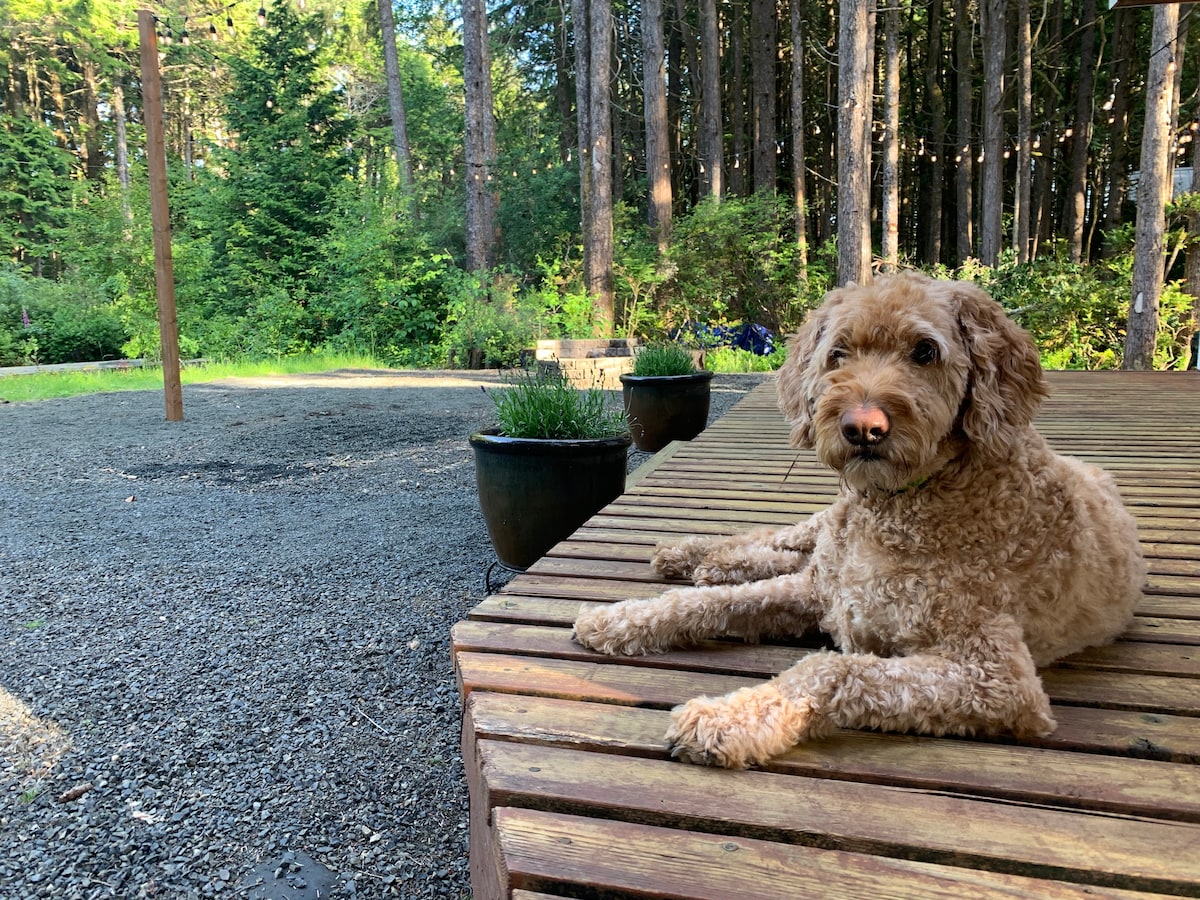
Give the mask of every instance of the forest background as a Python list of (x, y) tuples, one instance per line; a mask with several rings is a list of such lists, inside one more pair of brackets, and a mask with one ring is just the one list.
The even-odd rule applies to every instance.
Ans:
[[(1096, 0), (896, 0), (613, 0), (466, 0), (457, 8), (420, 0), (290, 0), (219, 3), (153, 2), (162, 79), (180, 345), (183, 357), (274, 357), (313, 352), (363, 352), (394, 366), (510, 364), (538, 337), (703, 335), (748, 321), (786, 332), (862, 259), (859, 273), (908, 266), (978, 281), (1033, 333), (1050, 368), (1121, 366), (1132, 307), (1155, 313), (1142, 368), (1187, 366), (1200, 280), (1200, 202), (1187, 167), (1199, 153), (1200, 61), (1191, 5), (1176, 7), (1169, 32), (1149, 9), (1098, 9)], [(137, 4), (122, 0), (7, 0), (0, 7), (0, 247), (0, 365), (157, 356), (159, 346), (137, 24)], [(1166, 132), (1157, 156), (1169, 188), (1160, 201), (1134, 182), (1158, 119)], [(1158, 239), (1139, 250), (1154, 271), (1153, 287), (1134, 292), (1139, 189), (1142, 219), (1159, 221)], [(854, 223), (863, 254), (845, 238)]]

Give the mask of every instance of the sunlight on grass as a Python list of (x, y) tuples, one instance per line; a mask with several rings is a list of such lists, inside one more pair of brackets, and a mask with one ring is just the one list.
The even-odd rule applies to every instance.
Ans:
[[(140, 390), (163, 390), (162, 369), (146, 367), (140, 368), (50, 372), (0, 377), (0, 399), (15, 402), (67, 397), (95, 393)], [(181, 372), (182, 384), (202, 383), (230, 377), (257, 377), (292, 374), (308, 374), (346, 368), (361, 369), (387, 369), (387, 365), (367, 355), (311, 355), (262, 360), (214, 363), (184, 367)]]

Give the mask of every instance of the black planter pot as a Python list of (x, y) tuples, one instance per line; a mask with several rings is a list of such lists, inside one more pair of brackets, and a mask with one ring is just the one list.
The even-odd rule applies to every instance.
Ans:
[(649, 376), (621, 375), (624, 406), (633, 440), (639, 450), (656, 452), (675, 440), (691, 440), (706, 427), (710, 405), (712, 371), (702, 371), (694, 374), (673, 376)]
[(528, 439), (501, 436), (495, 427), (473, 434), (469, 440), (474, 452), (479, 500), (491, 541), (500, 561), (506, 568), (523, 571), (624, 491), (629, 435), (614, 438), (575, 440)]

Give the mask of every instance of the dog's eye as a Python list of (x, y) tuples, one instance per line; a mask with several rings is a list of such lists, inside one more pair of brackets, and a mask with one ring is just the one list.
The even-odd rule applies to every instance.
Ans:
[(828, 356), (828, 363), (829, 367), (834, 368), (838, 367), (848, 356), (848, 351), (844, 348), (839, 346), (830, 350)]
[(914, 363), (921, 366), (927, 366), (937, 362), (939, 358), (939, 349), (937, 345), (934, 341), (928, 339), (924, 339), (917, 342), (911, 353), (911, 358)]

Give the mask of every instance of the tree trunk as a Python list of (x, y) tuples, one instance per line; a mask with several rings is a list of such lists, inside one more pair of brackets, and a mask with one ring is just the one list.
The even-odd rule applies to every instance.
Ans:
[(927, 196), (923, 205), (925, 210), (924, 237), (925, 258), (929, 263), (938, 264), (941, 260), (943, 189), (945, 163), (942, 150), (946, 136), (945, 102), (940, 80), (942, 64), (942, 24), (943, 0), (931, 0), (929, 7), (928, 53), (925, 65), (926, 97), (930, 115), (929, 146), (925, 148), (925, 159), (929, 169)]
[(1079, 262), (1084, 256), (1084, 240), (1086, 205), (1087, 163), (1091, 142), (1094, 104), (1096, 7), (1096, 0), (1082, 0), (1078, 85), (1073, 89), (1077, 99), (1073, 129), (1071, 163), (1069, 172), (1065, 216), (1067, 245), (1071, 262)]
[(1017, 36), (1018, 40), (1017, 93), (1018, 109), (1016, 182), (1014, 196), (1014, 224), (1013, 245), (1019, 263), (1027, 263), (1030, 259), (1030, 227), (1032, 192), (1032, 140), (1031, 131), (1032, 109), (1032, 64), (1030, 6), (1029, 0), (1018, 0)]
[(115, 153), (122, 217), (125, 224), (124, 237), (126, 241), (132, 240), (132, 226), (133, 218), (131, 204), (131, 183), (128, 150), (127, 117), (124, 98), (123, 82), (119, 74), (114, 77), (112, 92), (112, 101), (115, 123)]
[(881, 188), (881, 207), (880, 211), (882, 239), (881, 254), (884, 271), (895, 271), (899, 266), (899, 136), (900, 114), (900, 0), (888, 0), (884, 13), (884, 28), (883, 119), (884, 127), (882, 161), (880, 176)]
[(729, 27), (731, 56), (728, 98), (730, 123), (732, 164), (729, 175), (729, 192), (736, 196), (745, 196), (747, 192), (749, 161), (746, 151), (746, 130), (745, 111), (746, 107), (745, 74), (744, 5), (743, 0), (732, 0)]
[(871, 274), (870, 209), (870, 124), (872, 113), (873, 30), (874, 0), (841, 0), (838, 47), (838, 188), (837, 211), (838, 260), (837, 284), (866, 283)]
[(463, 36), (464, 44), (466, 195), (466, 244), (467, 266), (470, 271), (489, 270), (496, 262), (495, 194), (492, 189), (492, 167), (496, 160), (496, 146), (486, 9), (484, 0), (463, 0)]
[(778, 32), (775, 0), (750, 0), (751, 60), (752, 99), (751, 106), (753, 137), (753, 183), (755, 192), (764, 190), (775, 191), (777, 182), (776, 95), (775, 63), (778, 46)]
[(392, 0), (378, 0), (382, 42), (392, 127), (393, 145), (397, 166), (400, 193), (412, 211), (416, 212), (413, 190), (413, 174), (407, 128), (407, 121), (398, 61)]
[(974, 76), (973, 51), (972, 0), (958, 0), (955, 18), (955, 41), (957, 100), (957, 151), (955, 155), (956, 214), (957, 222), (957, 261), (961, 265), (974, 254), (973, 180), (974, 176), (973, 117), (973, 80)]
[(1107, 190), (1103, 227), (1106, 232), (1123, 222), (1123, 209), (1128, 189), (1127, 167), (1128, 163), (1128, 140), (1130, 109), (1130, 76), (1135, 49), (1137, 10), (1122, 8), (1113, 11), (1114, 47), (1112, 57), (1112, 83), (1110, 99), (1105, 105), (1109, 112), (1108, 132), (1111, 151), (1108, 164)]
[(981, 0), (981, 29), (984, 54), (983, 130), (983, 161), (981, 171), (981, 261), (988, 266), (997, 266), (1002, 243), (1004, 135), (1003, 115), (1004, 72), (1006, 57), (1006, 33), (1005, 20), (1006, 0)]
[(662, 0), (644, 0), (642, 11), (642, 27), (644, 79), (645, 149), (649, 197), (648, 223), (655, 238), (659, 254), (665, 253), (669, 243), (672, 221), (672, 195), (666, 93), (665, 53)]
[(792, 43), (790, 100), (792, 125), (792, 167), (795, 220), (795, 231), (801, 271), (805, 271), (807, 266), (807, 220), (804, 111), (804, 78), (803, 55), (804, 39), (801, 0), (790, 0), (789, 6), (791, 39)]
[(577, 102), (580, 142), (580, 167), (584, 278), (584, 286), (593, 304), (593, 330), (596, 337), (612, 337), (614, 330), (611, 121), (610, 85), (612, 40), (612, 20), (610, 0), (572, 0), (576, 47)]
[(99, 91), (95, 64), (90, 60), (84, 60), (83, 67), (84, 94), (80, 118), (80, 128), (81, 132), (80, 151), (86, 177), (90, 180), (95, 180), (101, 177), (105, 168), (103, 149), (103, 136), (98, 108), (99, 100)]
[[(1042, 92), (1041, 97), (1041, 120), (1045, 129), (1034, 139), (1033, 150), (1039, 154), (1036, 158), (1032, 196), (1031, 236), (1032, 240), (1031, 256), (1037, 258), (1041, 243), (1050, 241), (1054, 231), (1056, 154), (1059, 147), (1060, 121), (1062, 115), (1058, 94)], [(1043, 64), (1047, 71), (1056, 72), (1061, 70), (1063, 36), (1064, 0), (1048, 0), (1051, 6), (1050, 32), (1047, 39), (1039, 42), (1046, 47)]]
[(720, 35), (716, 0), (700, 0), (701, 109), (700, 114), (699, 152), (701, 195), (719, 200), (724, 190), (723, 157), (723, 133), (721, 113), (720, 78)]
[(1170, 199), (1173, 180), (1172, 161), (1172, 106), (1179, 11), (1177, 4), (1166, 4), (1154, 7), (1150, 59), (1145, 91), (1146, 107), (1138, 188), (1132, 294), (1124, 350), (1123, 369), (1152, 370), (1158, 327), (1158, 307), (1163, 281), (1165, 206)]

